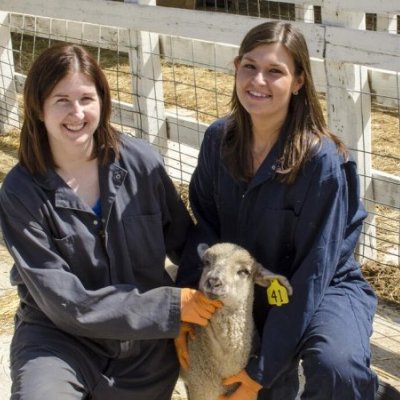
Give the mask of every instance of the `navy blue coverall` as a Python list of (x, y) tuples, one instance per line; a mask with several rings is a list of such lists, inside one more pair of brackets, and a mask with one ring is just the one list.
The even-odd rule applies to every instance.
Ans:
[(276, 165), (285, 137), (283, 133), (251, 181), (247, 183), (233, 179), (220, 159), (220, 145), (225, 120), (221, 119), (210, 125), (204, 137), (197, 166), (190, 184), (190, 202), (198, 224), (188, 243), (178, 274), (178, 285), (196, 285), (200, 272), (199, 265), (193, 266), (197, 243), (234, 242), (248, 249), (263, 266), (290, 279), (293, 289), (289, 304), (281, 307), (272, 307), (267, 304), (265, 289), (256, 286), (254, 313), (256, 325), (261, 338), (261, 350), (251, 358), (247, 367), (248, 374), (265, 388), (259, 393), (259, 399), (290, 400), (296, 397), (298, 383), (293, 383), (299, 357), (302, 361), (307, 384), (302, 399), (373, 400), (377, 385), (376, 375), (370, 370), (370, 339), (373, 318), (376, 307), (376, 298), (368, 283), (363, 279), (360, 267), (353, 255), (366, 213), (359, 200), (359, 185), (355, 164), (339, 155), (333, 142), (324, 138), (320, 147), (306, 164), (292, 185), (285, 184), (276, 179)]
[(178, 264), (189, 228), (192, 224), (190, 217), (163, 165), (161, 157), (144, 141), (123, 136), (120, 158), (99, 168), (99, 176), (102, 216), (97, 216), (94, 211), (77, 196), (52, 169), (44, 176), (33, 176), (19, 164), (12, 169), (5, 179), (0, 192), (0, 212), (3, 235), (15, 263), (11, 271), (12, 283), (17, 286), (21, 302), (16, 319), (16, 328), (11, 347), (12, 399), (33, 400), (67, 399), (142, 400), (169, 400), (178, 377), (179, 367), (172, 338), (177, 336), (180, 324), (180, 292), (164, 269), (166, 254)]

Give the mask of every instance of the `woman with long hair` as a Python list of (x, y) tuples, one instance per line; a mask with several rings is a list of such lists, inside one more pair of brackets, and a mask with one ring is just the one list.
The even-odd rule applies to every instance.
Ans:
[(254, 318), (260, 341), (246, 368), (235, 376), (229, 377), (225, 383), (241, 383), (233, 395), (220, 397), (235, 400), (267, 399), (272, 400), (295, 400), (299, 390), (298, 367), (301, 360), (305, 381), (304, 390), (301, 398), (305, 400), (374, 400), (377, 387), (377, 377), (370, 367), (370, 338), (376, 301), (373, 291), (362, 275), (360, 266), (353, 255), (366, 213), (359, 199), (359, 182), (355, 164), (341, 140), (327, 128), (313, 81), (307, 45), (301, 32), (290, 23), (279, 21), (260, 24), (249, 31), (244, 38), (235, 61), (235, 83), (229, 115), (216, 121), (208, 128), (201, 146), (198, 163), (190, 184), (190, 202), (198, 225), (190, 238), (178, 274), (178, 284), (196, 286), (199, 268), (193, 261), (198, 243), (232, 242), (243, 246), (265, 267), (288, 278), (293, 288), (289, 303), (279, 307), (269, 304), (265, 290), (256, 286), (254, 309)]

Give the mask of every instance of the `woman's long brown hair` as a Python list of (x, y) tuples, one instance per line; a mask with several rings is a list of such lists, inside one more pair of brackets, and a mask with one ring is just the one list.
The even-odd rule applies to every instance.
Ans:
[[(293, 58), (295, 66), (295, 75), (299, 76), (303, 72), (304, 83), (297, 95), (292, 95), (286, 120), (282, 128), (288, 133), (286, 141), (282, 151), (276, 171), (280, 180), (287, 183), (293, 183), (302, 166), (319, 143), (322, 137), (330, 137), (336, 144), (339, 151), (347, 157), (347, 153), (344, 145), (337, 136), (330, 132), (326, 124), (312, 77), (308, 48), (303, 35), (289, 23), (279, 21), (262, 23), (250, 30), (244, 38), (239, 49), (237, 60), (241, 60), (243, 55), (262, 45), (280, 42), (289, 52)], [(222, 157), (231, 174), (236, 178), (243, 181), (248, 181), (253, 175), (253, 168), (251, 148), (252, 144), (252, 124), (250, 116), (241, 104), (236, 93), (236, 81), (231, 100), (231, 111), (228, 117), (225, 135), (222, 145)]]
[(41, 53), (31, 66), (24, 87), (24, 120), (20, 135), (19, 162), (33, 174), (43, 174), (48, 170), (56, 167), (50, 148), (46, 129), (42, 120), (44, 102), (58, 83), (71, 72), (80, 72), (87, 76), (95, 85), (101, 104), (101, 112), (99, 124), (94, 136), (95, 142), (92, 157), (99, 157), (99, 162), (103, 164), (118, 156), (119, 152), (120, 134), (110, 125), (111, 111), (111, 96), (107, 80), (99, 65), (87, 50), (77, 45), (62, 45), (54, 45)]

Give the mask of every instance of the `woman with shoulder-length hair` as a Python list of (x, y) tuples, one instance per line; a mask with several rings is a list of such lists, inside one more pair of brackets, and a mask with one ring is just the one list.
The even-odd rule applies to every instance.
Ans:
[(233, 91), (231, 113), (211, 124), (204, 137), (197, 166), (190, 183), (190, 201), (197, 223), (195, 233), (190, 237), (178, 274), (178, 284), (195, 286), (200, 272), (191, 263), (198, 242), (212, 243), (223, 241), (236, 243), (248, 249), (260, 263), (275, 273), (286, 275), (294, 290), (288, 304), (277, 307), (268, 303), (265, 290), (257, 286), (255, 295), (254, 316), (260, 343), (244, 370), (226, 380), (226, 384), (241, 383), (231, 396), (225, 395), (220, 399), (241, 400), (259, 399), (278, 400), (295, 400), (299, 389), (298, 366), (301, 359), (306, 383), (301, 399), (374, 400), (378, 379), (370, 367), (370, 338), (376, 301), (373, 291), (362, 275), (359, 264), (353, 255), (366, 213), (359, 199), (359, 182), (355, 165), (342, 141), (327, 128), (312, 78), (308, 49), (303, 35), (292, 24), (285, 22), (266, 22), (251, 29), (244, 38), (235, 61), (235, 86)]
[(74, 69), (79, 71), (92, 81), (96, 89), (101, 108), (92, 151), (91, 157), (95, 158), (99, 157), (101, 163), (105, 163), (119, 154), (120, 134), (110, 125), (111, 111), (111, 99), (109, 87), (107, 80), (99, 65), (95, 62), (90, 54), (83, 47), (70, 45), (66, 46), (59, 45), (52, 48), (40, 56), (32, 66), (24, 86), (24, 119), (20, 137), (19, 158), (21, 163), (32, 173), (45, 173), (47, 169), (55, 167), (54, 160), (46, 133), (46, 128), (44, 124), (42, 108), (45, 100), (50, 94), (59, 81), (69, 74)]
[(198, 291), (188, 288), (178, 289), (165, 270), (165, 255), (178, 264), (191, 222), (189, 215), (165, 170), (160, 156), (144, 141), (118, 133), (110, 124), (111, 108), (110, 90), (102, 70), (87, 50), (77, 45), (56, 45), (42, 52), (34, 62), (28, 74), (24, 90), (24, 120), (19, 151), (19, 162), (6, 176), (0, 191), (0, 216), (3, 235), (14, 262), (11, 272), (11, 282), (17, 287), (20, 303), (15, 320), (15, 330), (10, 349), (12, 387), (10, 396), (12, 400), (77, 399), (130, 399), (169, 400), (178, 376), (179, 365), (173, 340), (178, 334), (182, 321), (205, 325), (220, 303), (209, 300)]

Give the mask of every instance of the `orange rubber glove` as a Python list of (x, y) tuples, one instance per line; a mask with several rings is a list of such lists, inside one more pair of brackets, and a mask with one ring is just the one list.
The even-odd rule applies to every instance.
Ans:
[(190, 339), (195, 339), (195, 331), (192, 325), (188, 323), (183, 322), (180, 327), (178, 336), (174, 339), (177, 355), (180, 365), (182, 369), (187, 370), (189, 366), (188, 341)]
[(206, 297), (204, 294), (197, 290), (187, 288), (183, 288), (181, 291), (181, 321), (185, 322), (194, 323), (202, 326), (206, 326), (209, 320), (217, 309), (223, 307), (223, 302), (216, 300), (212, 300)]
[(259, 391), (263, 386), (251, 379), (244, 369), (237, 374), (223, 380), (223, 385), (230, 385), (236, 383), (240, 383), (240, 386), (232, 394), (228, 396), (222, 395), (218, 397), (218, 400), (256, 400)]

